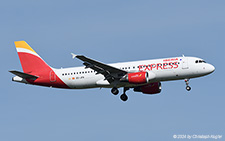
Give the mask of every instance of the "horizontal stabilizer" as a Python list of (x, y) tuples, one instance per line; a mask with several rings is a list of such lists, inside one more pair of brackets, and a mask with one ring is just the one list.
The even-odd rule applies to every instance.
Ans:
[(27, 79), (35, 80), (39, 77), (37, 76), (36, 76), (25, 73), (17, 71), (8, 71), (15, 75), (25, 79)]

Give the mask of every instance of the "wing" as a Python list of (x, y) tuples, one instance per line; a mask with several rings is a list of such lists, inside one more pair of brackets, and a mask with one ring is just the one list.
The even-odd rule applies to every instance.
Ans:
[(97, 74), (101, 74), (105, 76), (105, 80), (106, 80), (110, 83), (111, 83), (116, 80), (118, 80), (123, 76), (128, 73), (127, 72), (127, 71), (122, 70), (114, 67), (97, 61), (86, 57), (82, 55), (76, 55), (72, 53), (71, 53), (74, 59), (75, 57), (83, 61), (84, 62), (83, 64), (87, 67), (85, 68), (90, 68), (97, 72)]

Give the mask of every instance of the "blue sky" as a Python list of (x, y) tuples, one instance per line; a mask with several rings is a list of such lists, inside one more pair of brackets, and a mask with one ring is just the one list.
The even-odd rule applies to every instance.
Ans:
[[(86, 0), (82, 1), (68, 0), (62, 1), (28, 0), (12, 1), (3, 1), (0, 6), (0, 34), (2, 51), (0, 53), (1, 71), (0, 118), (0, 140), (9, 141), (30, 141), (51, 140), (58, 141), (65, 140), (69, 141), (80, 140), (106, 140), (110, 141), (127, 140), (133, 141), (140, 140), (146, 141), (153, 140), (173, 140), (173, 134), (198, 134), (213, 135), (217, 134), (225, 136), (225, 123), (224, 102), (225, 96), (223, 91), (225, 75), (224, 76), (225, 44), (225, 2), (221, 0), (214, 1), (204, 0), (194, 0), (182, 1), (178, 0), (166, 1), (136, 1), (132, 0), (128, 1), (103, 1), (99, 0), (95, 1)], [(108, 63), (148, 59), (186, 55), (199, 57), (214, 65), (217, 70), (212, 74), (205, 77), (190, 80), (191, 92), (186, 92), (184, 81), (162, 82), (163, 91), (158, 95), (144, 95), (140, 93), (136, 93), (131, 90), (127, 92), (129, 99), (126, 103), (122, 102), (119, 97), (112, 95), (109, 89), (67, 90), (48, 88), (15, 83), (10, 80), (14, 76), (7, 71), (12, 70), (22, 70), (14, 45), (17, 40), (26, 40), (38, 54), (50, 65), (55, 68), (81, 66), (82, 62), (72, 59), (70, 53), (82, 54), (103, 62)]]

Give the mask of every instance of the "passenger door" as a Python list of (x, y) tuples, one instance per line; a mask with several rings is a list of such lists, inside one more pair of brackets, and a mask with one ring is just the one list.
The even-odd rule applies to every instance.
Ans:
[(183, 55), (182, 62), (182, 69), (188, 69), (189, 68), (188, 65), (188, 58), (184, 56)]

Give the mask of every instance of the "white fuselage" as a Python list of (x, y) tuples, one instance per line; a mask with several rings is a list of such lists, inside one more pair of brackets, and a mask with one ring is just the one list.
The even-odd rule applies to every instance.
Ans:
[[(211, 64), (205, 63), (202, 59), (194, 57), (171, 57), (173, 58), (168, 58), (151, 60), (137, 61), (118, 63), (108, 64), (108, 65), (124, 70), (128, 72), (133, 72), (146, 71), (150, 73), (150, 75), (154, 75), (154, 79), (150, 80), (148, 83), (164, 81), (176, 80), (183, 79), (187, 79), (204, 76), (213, 72), (215, 68)], [(74, 68), (57, 69), (53, 69), (57, 76), (68, 86), (73, 89), (95, 88), (96, 87), (113, 87), (113, 85), (108, 82), (103, 75), (96, 72), (89, 68), (81, 67), (72, 67)], [(116, 85), (119, 87), (126, 87), (139, 86), (136, 84), (131, 84), (123, 82), (120, 82)], [(54, 82), (54, 75), (53, 80)]]

